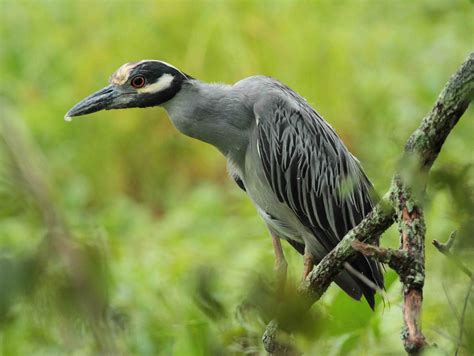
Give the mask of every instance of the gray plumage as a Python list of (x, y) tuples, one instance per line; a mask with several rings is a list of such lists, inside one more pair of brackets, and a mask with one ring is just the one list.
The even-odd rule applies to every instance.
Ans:
[[(373, 189), (356, 158), (350, 153), (330, 125), (299, 95), (273, 78), (261, 76), (250, 77), (231, 85), (205, 84), (169, 67), (175, 79), (165, 90), (171, 90), (174, 85), (179, 87), (162, 102), (130, 101), (129, 107), (162, 105), (167, 111), (174, 125), (182, 133), (213, 145), (221, 151), (227, 159), (230, 174), (251, 199), (268, 227), (271, 233), (287, 241), (302, 254), (306, 251), (317, 262), (333, 249), (345, 234), (362, 220), (373, 207)], [(336, 277), (336, 283), (353, 298), (360, 299), (363, 294), (373, 309), (375, 291), (345, 270)], [(380, 266), (375, 262), (360, 255), (350, 264), (382, 289), (383, 279)], [(120, 80), (125, 82), (128, 71), (139, 71), (142, 62), (149, 66), (151, 61), (144, 61), (131, 65), (120, 72)], [(69, 116), (81, 115), (80, 103), (69, 112)], [(90, 105), (83, 112), (92, 112)], [(122, 94), (120, 107), (124, 107)]]

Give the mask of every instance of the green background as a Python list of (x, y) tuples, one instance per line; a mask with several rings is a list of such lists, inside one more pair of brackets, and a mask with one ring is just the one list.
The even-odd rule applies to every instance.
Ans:
[[(133, 355), (159, 355), (263, 354), (260, 337), (275, 308), (273, 294), (273, 257), (270, 238), (249, 200), (227, 176), (225, 160), (216, 149), (177, 133), (162, 108), (102, 112), (66, 123), (63, 119), (65, 112), (83, 97), (106, 85), (109, 75), (124, 63), (142, 59), (163, 59), (202, 81), (232, 83), (255, 73), (274, 76), (301, 94), (328, 120), (363, 165), (380, 194), (386, 191), (405, 141), (431, 107), (446, 81), (473, 49), (474, 15), (470, 1), (205, 1), (0, 1), (1, 144), (0, 149), (0, 355), (86, 355), (102, 353)], [(469, 280), (431, 246), (431, 239), (446, 240), (452, 230), (459, 229), (455, 255), (472, 267), (474, 230), (473, 113), (471, 109), (454, 128), (432, 170), (426, 202), (427, 264), (423, 325), (428, 341), (439, 346), (429, 351), (436, 355), (453, 354), (459, 334), (458, 321)], [(311, 312), (301, 315), (293, 304), (288, 307), (288, 326), (298, 347), (309, 355), (397, 355), (403, 352), (400, 334), (402, 323), (400, 285), (393, 272), (387, 271), (387, 300), (372, 313), (366, 304), (355, 302), (333, 285)], [(468, 303), (461, 355), (474, 353), (473, 298)], [(291, 286), (300, 282), (302, 258), (285, 244)], [(384, 236), (382, 245), (398, 246), (398, 235), (393, 226)], [(55, 223), (45, 218), (45, 211), (54, 210)]]

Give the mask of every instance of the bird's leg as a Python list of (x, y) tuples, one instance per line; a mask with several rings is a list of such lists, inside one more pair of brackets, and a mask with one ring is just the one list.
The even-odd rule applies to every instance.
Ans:
[(303, 280), (304, 281), (312, 270), (314, 266), (314, 262), (312, 257), (310, 253), (308, 252), (306, 248), (305, 249), (304, 255), (303, 257), (304, 261)]
[(282, 248), (280, 239), (272, 233), (272, 242), (275, 255), (275, 261), (276, 283), (276, 291), (279, 296), (283, 296), (285, 288), (287, 273), (287, 263)]

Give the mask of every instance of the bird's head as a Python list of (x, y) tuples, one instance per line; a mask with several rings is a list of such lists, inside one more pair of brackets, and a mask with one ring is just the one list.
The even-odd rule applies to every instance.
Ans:
[(184, 82), (192, 78), (171, 65), (162, 61), (154, 60), (142, 60), (144, 61), (126, 63), (119, 68), (110, 78), (109, 85), (85, 98), (67, 112), (65, 119), (69, 121), (74, 117), (88, 114), (103, 110), (126, 108), (158, 106), (174, 97), (180, 90)]

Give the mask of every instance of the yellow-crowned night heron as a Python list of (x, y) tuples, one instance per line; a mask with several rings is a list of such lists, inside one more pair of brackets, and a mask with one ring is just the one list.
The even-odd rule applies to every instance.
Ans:
[[(286, 265), (280, 241), (285, 240), (304, 256), (304, 278), (309, 274), (314, 264), (321, 260), (340, 240), (349, 230), (358, 224), (373, 207), (372, 188), (358, 161), (348, 150), (332, 128), (305, 100), (288, 87), (273, 78), (262, 76), (255, 76), (244, 79), (232, 85), (208, 84), (195, 79), (163, 61), (153, 60), (145, 60), (124, 64), (110, 77), (110, 85), (82, 100), (66, 114), (65, 119), (104, 110), (124, 108), (161, 106), (165, 108), (177, 129), (186, 135), (214, 145), (227, 157), (230, 174), (251, 199), (268, 227), (272, 237), (280, 283), (286, 279)], [(363, 294), (373, 309), (375, 290), (362, 281), (367, 278), (378, 287), (383, 288), (383, 277), (378, 263), (360, 255), (334, 281), (352, 297), (359, 300)]]

